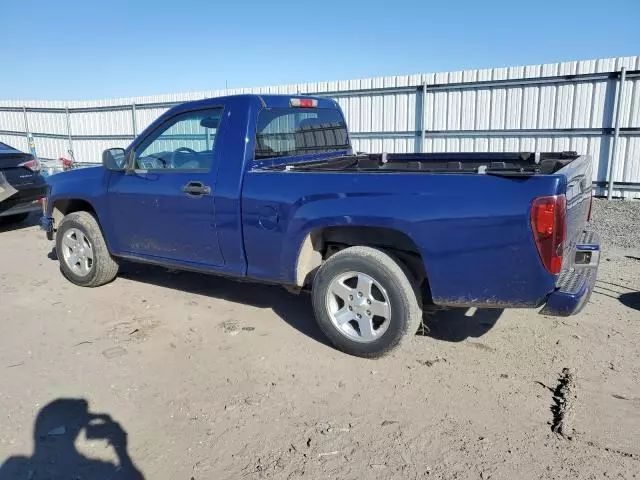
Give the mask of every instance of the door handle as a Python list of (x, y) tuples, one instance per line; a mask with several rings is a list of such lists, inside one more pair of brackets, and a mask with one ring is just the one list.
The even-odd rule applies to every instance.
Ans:
[(211, 187), (203, 184), (202, 182), (192, 181), (183, 186), (182, 186), (181, 190), (189, 196), (193, 196), (195, 197), (200, 196), (207, 195), (211, 193)]

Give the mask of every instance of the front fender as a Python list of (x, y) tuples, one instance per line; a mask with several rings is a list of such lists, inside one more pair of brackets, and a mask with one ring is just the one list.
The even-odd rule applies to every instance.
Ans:
[(87, 201), (91, 201), (102, 197), (106, 192), (108, 188), (108, 182), (109, 172), (101, 167), (90, 167), (58, 173), (47, 178), (47, 182), (49, 186), (49, 199), (54, 201), (64, 199), (81, 199)]
[(59, 173), (48, 177), (49, 190), (46, 215), (54, 219), (54, 227), (58, 225), (66, 210), (74, 201), (89, 205), (95, 213), (109, 247), (109, 240), (112, 236), (109, 231), (110, 222), (107, 201), (109, 178), (109, 172), (101, 167), (91, 167)]

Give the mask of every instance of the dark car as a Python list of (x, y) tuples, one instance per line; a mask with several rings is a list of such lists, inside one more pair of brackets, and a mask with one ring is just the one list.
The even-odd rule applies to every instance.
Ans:
[(43, 176), (39, 173), (41, 168), (39, 160), (30, 154), (22, 152), (12, 147), (0, 142), (0, 224), (14, 223), (25, 220), (32, 211), (41, 211), (40, 200), (47, 194), (47, 185)]

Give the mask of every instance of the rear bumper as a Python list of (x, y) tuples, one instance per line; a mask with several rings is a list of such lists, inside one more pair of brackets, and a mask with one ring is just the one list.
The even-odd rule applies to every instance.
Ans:
[[(596, 231), (585, 231), (581, 239), (570, 252), (571, 264), (559, 274), (556, 284), (556, 290), (550, 294), (545, 305), (539, 313), (546, 315), (559, 316), (569, 316), (579, 313), (588, 301), (590, 297), (596, 281), (600, 255), (600, 238)], [(585, 263), (587, 258), (589, 262)]]

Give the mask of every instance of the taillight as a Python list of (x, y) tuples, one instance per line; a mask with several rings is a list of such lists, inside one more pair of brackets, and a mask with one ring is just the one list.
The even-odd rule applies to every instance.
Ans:
[(547, 271), (553, 274), (558, 274), (561, 270), (562, 265), (563, 249), (566, 233), (566, 198), (563, 194), (557, 196), (539, 197), (534, 199), (531, 210), (531, 225), (536, 245), (541, 259)]
[(299, 107), (312, 108), (317, 107), (317, 101), (316, 99), (304, 98), (291, 98), (290, 101), (290, 106), (293, 107)]
[(28, 161), (18, 164), (20, 165), (17, 166), (26, 168), (34, 172), (39, 172), (41, 169), (41, 164), (39, 160), (37, 159), (33, 159)]

